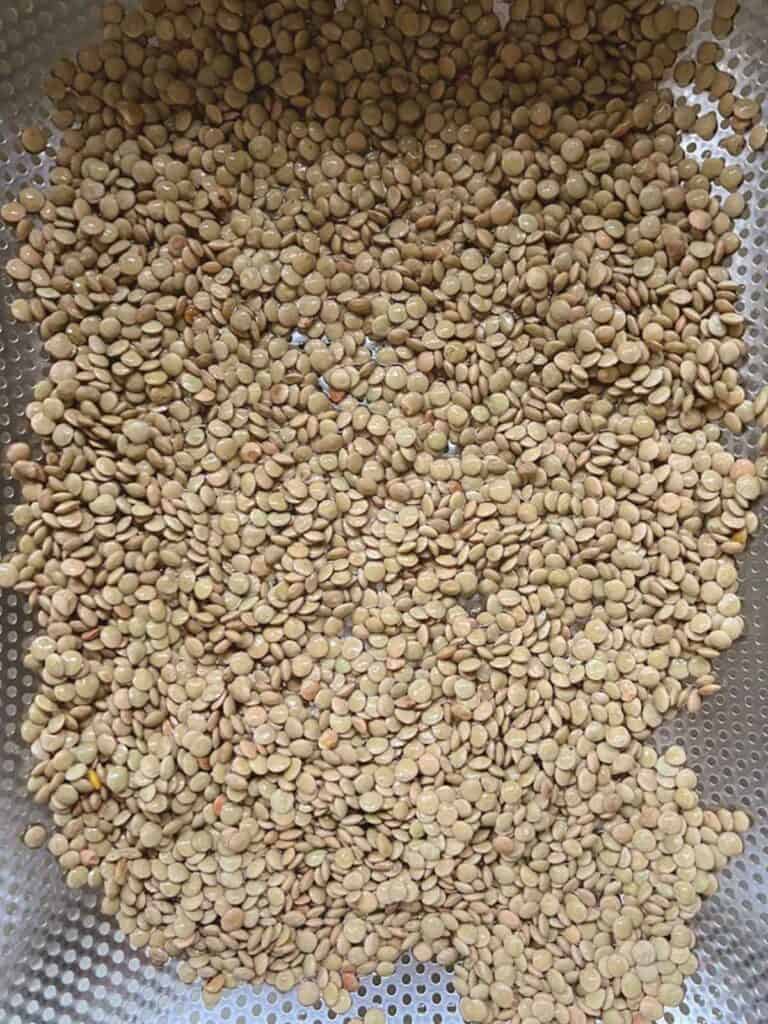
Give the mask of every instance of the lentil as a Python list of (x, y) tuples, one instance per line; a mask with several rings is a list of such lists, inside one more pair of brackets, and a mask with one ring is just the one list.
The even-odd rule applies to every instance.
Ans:
[[(26, 189), (1, 212), (22, 243), (6, 269), (20, 293), (12, 314), (38, 324), (53, 365), (26, 410), (44, 456), (11, 444), (5, 461), (22, 488), (17, 549), (0, 568), (0, 584), (28, 596), (43, 627), (25, 658), (42, 680), (22, 730), (37, 763), (28, 789), (53, 811), (50, 843), (71, 887), (101, 886), (103, 908), (158, 964), (176, 956), (183, 980), (203, 979), (206, 1003), (243, 981), (264, 981), (345, 1014), (361, 973), (391, 974), (402, 952), (450, 966), (467, 1021), (650, 1020), (682, 1001), (684, 980), (696, 967), (689, 921), (717, 886), (715, 871), (743, 850), (744, 812), (704, 812), (680, 746), (658, 754), (647, 739), (664, 718), (718, 691), (713, 663), (743, 632), (735, 559), (758, 526), (752, 505), (766, 489), (756, 466), (725, 451), (719, 432), (767, 422), (765, 395), (749, 401), (738, 379), (746, 329), (725, 263), (738, 248), (741, 172), (714, 159), (699, 166), (676, 145), (678, 128), (714, 138), (717, 114), (673, 104), (660, 82), (698, 21), (695, 8), (633, 3), (562, 3), (546, 33), (526, 2), (503, 29), (486, 0), (458, 18), (447, 4), (286, 5), (173, 4), (150, 0), (129, 12), (110, 2), (105, 43), (56, 66), (48, 94), (69, 124), (46, 190)], [(711, 41), (675, 69), (676, 82), (712, 90), (738, 137), (763, 147), (758, 104), (734, 97)], [(737, 4), (718, 0), (713, 27), (722, 35)], [(33, 153), (46, 147), (46, 133), (27, 128), (21, 142)], [(46, 830), (32, 825), (23, 838), (34, 849), (46, 841)], [(384, 1024), (383, 1010), (369, 1008), (364, 1024)]]

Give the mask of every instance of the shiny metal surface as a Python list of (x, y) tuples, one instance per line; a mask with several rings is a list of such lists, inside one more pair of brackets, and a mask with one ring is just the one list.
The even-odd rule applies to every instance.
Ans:
[[(22, 847), (19, 836), (30, 822), (46, 819), (24, 792), (29, 756), (19, 737), (19, 727), (38, 681), (22, 668), (22, 653), (32, 634), (33, 621), (18, 597), (5, 591), (0, 596), (0, 1024), (187, 1024), (321, 1024), (334, 1016), (300, 1006), (295, 998), (267, 989), (244, 988), (227, 994), (214, 1011), (203, 1008), (198, 991), (176, 981), (173, 967), (158, 971), (132, 951), (111, 920), (99, 914), (97, 893), (74, 893), (66, 889), (55, 860), (44, 850), (33, 853)], [(659, 743), (682, 742), (698, 775), (705, 803), (747, 808), (755, 821), (744, 854), (720, 876), (721, 892), (707, 903), (696, 924), (702, 966), (687, 989), (685, 1005), (665, 1019), (673, 1024), (765, 1024), (768, 1019), (768, 713), (763, 692), (768, 686), (768, 533), (764, 528), (742, 563), (742, 593), (746, 603), (747, 635), (718, 665), (724, 689), (694, 718), (682, 716), (656, 733)], [(21, 152), (18, 131), (42, 117), (41, 84), (50, 61), (94, 35), (99, 6), (91, 0), (0, 0), (0, 202), (10, 198), (23, 181), (43, 181), (47, 162)], [(751, 323), (751, 355), (742, 375), (752, 394), (768, 377), (768, 159), (748, 152), (742, 158), (750, 216), (740, 229), (746, 242), (731, 271), (744, 286), (743, 308)], [(367, 978), (347, 1017), (362, 1013), (369, 1005), (381, 1007), (394, 1024), (460, 1021), (449, 975), (422, 964), (404, 963), (393, 979)], [(4, 276), (0, 277), (0, 445), (25, 435), (24, 404), (44, 365), (35, 331), (12, 323), (8, 310), (12, 290)], [(744, 0), (722, 64), (737, 77), (737, 91), (764, 100), (768, 89), (768, 5), (765, 0)], [(0, 546), (6, 551), (12, 542), (15, 489), (5, 480), (0, 481)], [(699, 38), (706, 36), (711, 0), (703, 0)], [(718, 151), (714, 143), (688, 144), (699, 156)], [(0, 263), (11, 255), (8, 237), (0, 234)], [(756, 435), (734, 441), (739, 450), (753, 450)]]

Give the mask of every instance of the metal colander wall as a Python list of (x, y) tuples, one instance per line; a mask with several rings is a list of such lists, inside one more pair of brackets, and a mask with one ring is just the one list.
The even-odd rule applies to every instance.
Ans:
[[(198, 990), (177, 982), (173, 965), (160, 971), (132, 951), (112, 921), (99, 914), (97, 892), (67, 890), (56, 862), (45, 849), (31, 854), (19, 841), (25, 826), (46, 816), (26, 795), (25, 782), (30, 759), (18, 731), (38, 681), (22, 667), (23, 651), (33, 632), (33, 620), (19, 597), (3, 590), (0, 601), (0, 1024), (137, 1024), (148, 1019), (161, 1024), (314, 1024), (354, 1016), (375, 1005), (395, 1024), (451, 1024), (460, 1020), (450, 975), (430, 965), (404, 961), (393, 978), (368, 977), (344, 1017), (300, 1006), (295, 997), (267, 988), (243, 988), (226, 994), (214, 1011), (204, 1009)], [(721, 874), (719, 894), (708, 902), (695, 923), (701, 967), (687, 987), (685, 1004), (664, 1018), (671, 1024), (764, 1024), (768, 1019), (768, 712), (763, 693), (768, 684), (768, 534), (764, 526), (742, 563), (742, 595), (746, 604), (747, 634), (718, 664), (723, 689), (693, 718), (684, 714), (657, 732), (658, 744), (682, 743), (699, 778), (705, 803), (744, 808), (754, 817), (745, 852)], [(19, 144), (19, 130), (45, 116), (40, 87), (50, 62), (94, 35), (99, 5), (91, 0), (0, 0), (0, 202), (10, 199), (23, 181), (43, 182), (48, 161), (25, 154)], [(750, 321), (751, 355), (742, 375), (752, 395), (768, 378), (768, 164), (763, 156), (748, 151), (741, 157), (750, 216), (739, 229), (745, 244), (732, 266), (732, 276), (744, 286), (743, 310)], [(11, 289), (4, 275), (0, 277), (0, 445), (25, 436), (24, 408), (34, 382), (45, 374), (36, 330), (13, 323), (9, 314)], [(736, 76), (736, 91), (764, 101), (768, 91), (768, 7), (765, 0), (743, 0), (722, 66)], [(12, 546), (15, 488), (0, 481), (0, 542), (4, 551)], [(689, 142), (689, 149), (698, 156), (723, 155), (715, 143)], [(700, 0), (702, 19), (694, 45), (707, 34), (711, 0)], [(755, 434), (734, 440), (739, 451), (754, 451)], [(0, 234), (0, 263), (12, 254), (8, 234)]]

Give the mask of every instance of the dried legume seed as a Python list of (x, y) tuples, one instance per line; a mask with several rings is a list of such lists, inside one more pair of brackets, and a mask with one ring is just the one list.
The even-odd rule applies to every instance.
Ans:
[(23, 836), (23, 841), (26, 846), (31, 849), (38, 849), (45, 845), (47, 838), (47, 831), (42, 825), (32, 825), (28, 827)]
[[(42, 629), (25, 658), (42, 680), (21, 731), (36, 761), (29, 792), (54, 813), (50, 847), (71, 886), (101, 888), (103, 909), (158, 963), (174, 956), (183, 981), (201, 980), (207, 1006), (236, 984), (264, 981), (345, 1015), (364, 974), (391, 975), (402, 952), (450, 967), (467, 1021), (652, 1020), (682, 1000), (695, 937), (688, 926), (749, 823), (743, 812), (705, 811), (680, 746), (657, 754), (648, 736), (665, 718), (718, 692), (715, 661), (744, 631), (735, 560), (758, 525), (751, 506), (765, 490), (766, 462), (734, 458), (721, 444), (721, 430), (768, 425), (764, 395), (751, 400), (738, 380), (746, 330), (726, 260), (740, 245), (732, 222), (745, 211), (739, 173), (719, 159), (686, 158), (677, 130), (716, 132), (717, 115), (672, 102), (660, 79), (682, 53), (698, 15), (692, 6), (566, 3), (542, 36), (539, 5), (522, 4), (504, 28), (485, 1), (464, 21), (446, 5), (247, 7), (215, 0), (179, 6), (150, 0), (130, 12), (108, 3), (106, 40), (55, 66), (49, 88), (63, 142), (46, 189), (25, 189), (1, 210), (21, 243), (6, 267), (19, 292), (13, 315), (39, 325), (52, 365), (26, 409), (44, 457), (12, 444), (4, 461), (22, 489), (17, 547), (0, 568), (0, 584), (30, 596)], [(674, 76), (712, 92), (736, 139), (753, 131), (759, 111), (735, 95), (712, 42)], [(383, 1024), (383, 1010), (370, 1008), (364, 1024)]]
[(44, 151), (47, 144), (47, 134), (40, 126), (28, 126), (21, 132), (21, 141), (24, 148), (29, 152), (33, 154), (38, 154)]

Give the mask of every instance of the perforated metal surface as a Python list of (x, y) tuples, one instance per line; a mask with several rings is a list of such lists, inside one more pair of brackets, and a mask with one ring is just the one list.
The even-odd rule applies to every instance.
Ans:
[[(198, 991), (176, 981), (174, 969), (157, 970), (132, 952), (111, 921), (98, 913), (98, 894), (66, 890), (56, 863), (45, 850), (30, 854), (18, 840), (26, 825), (45, 818), (25, 794), (28, 754), (18, 729), (38, 683), (22, 666), (22, 652), (33, 630), (32, 619), (16, 594), (0, 594), (0, 1024), (129, 1024), (150, 1019), (160, 1024), (273, 1024), (327, 1021), (335, 1016), (301, 1007), (294, 998), (267, 989), (230, 992), (213, 1011), (203, 1009)], [(702, 967), (689, 985), (683, 1006), (665, 1019), (676, 1024), (766, 1024), (768, 1010), (768, 718), (763, 693), (768, 684), (768, 533), (763, 529), (741, 567), (748, 631), (734, 651), (718, 663), (723, 689), (694, 719), (683, 716), (656, 734), (661, 746), (676, 740), (686, 747), (707, 803), (745, 807), (755, 819), (745, 854), (721, 875), (721, 892), (707, 903), (696, 924)], [(43, 181), (47, 161), (23, 154), (18, 141), (19, 129), (42, 118), (41, 83), (50, 62), (93, 35), (99, 6), (89, 0), (0, 0), (0, 201), (11, 197), (22, 181)], [(731, 271), (745, 287), (743, 307), (751, 322), (751, 355), (743, 376), (752, 393), (768, 378), (768, 303), (766, 265), (768, 258), (768, 167), (764, 158), (748, 153), (742, 158), (750, 217), (740, 230), (746, 242)], [(367, 978), (347, 1017), (379, 1005), (392, 1022), (458, 1021), (457, 1000), (448, 975), (428, 965), (405, 962), (393, 979)], [(12, 323), (8, 310), (12, 290), (3, 276), (0, 280), (0, 445), (25, 435), (24, 406), (44, 366), (35, 332)], [(765, 0), (744, 0), (723, 66), (736, 76), (738, 91), (764, 100), (768, 87), (768, 7)], [(0, 484), (0, 542), (5, 551), (12, 545), (14, 489), (5, 482)], [(711, 4), (706, 0), (698, 36), (706, 37)], [(718, 151), (714, 144), (689, 144), (699, 156)], [(0, 261), (10, 256), (9, 238), (0, 235)], [(734, 440), (737, 448), (750, 451), (756, 436)]]

